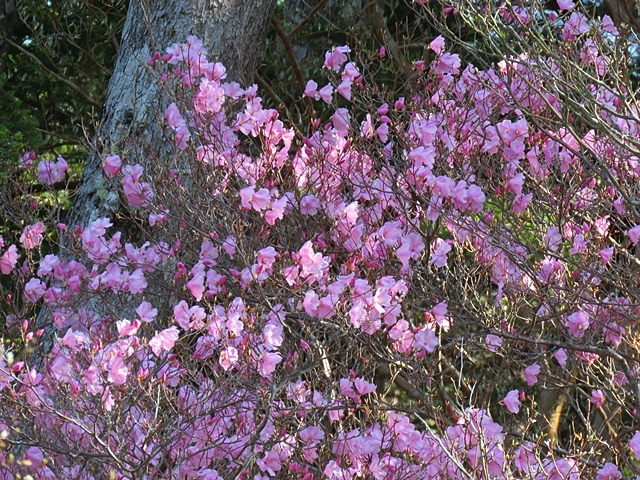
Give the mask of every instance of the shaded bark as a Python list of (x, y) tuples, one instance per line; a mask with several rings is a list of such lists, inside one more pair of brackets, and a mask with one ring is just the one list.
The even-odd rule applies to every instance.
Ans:
[(603, 0), (611, 13), (612, 20), (618, 28), (624, 25), (628, 25), (635, 33), (640, 33), (640, 22), (638, 18), (638, 12), (635, 0)]

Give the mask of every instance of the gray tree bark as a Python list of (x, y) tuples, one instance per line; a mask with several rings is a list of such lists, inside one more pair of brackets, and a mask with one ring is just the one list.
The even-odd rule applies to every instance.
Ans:
[(113, 74), (109, 84), (101, 121), (93, 150), (88, 158), (69, 224), (85, 226), (97, 218), (111, 215), (118, 210), (118, 197), (113, 192), (105, 193), (103, 186), (102, 161), (104, 157), (116, 153), (126, 156), (127, 163), (144, 163), (149, 152), (135, 145), (155, 146), (154, 161), (161, 161), (167, 151), (162, 149), (162, 129), (159, 122), (168, 104), (164, 102), (160, 84), (149, 70), (146, 59), (156, 51), (162, 51), (174, 42), (184, 42), (189, 34), (199, 36), (207, 49), (209, 61), (216, 59), (226, 66), (229, 79), (245, 84), (252, 84), (254, 69), (262, 51), (264, 40), (275, 6), (275, 0), (131, 0), (122, 36), (121, 47)]

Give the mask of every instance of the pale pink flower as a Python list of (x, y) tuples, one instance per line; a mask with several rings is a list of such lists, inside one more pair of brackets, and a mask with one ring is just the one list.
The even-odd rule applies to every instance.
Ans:
[(111, 358), (107, 365), (108, 374), (107, 379), (109, 382), (116, 386), (122, 385), (126, 383), (127, 378), (129, 371), (122, 358), (122, 353), (118, 353), (118, 354)]
[(122, 164), (121, 159), (118, 155), (112, 155), (114, 156), (109, 156), (105, 158), (103, 167), (104, 171), (107, 176), (113, 176), (119, 173)]
[(614, 251), (614, 247), (610, 247), (600, 250), (600, 254), (603, 266), (604, 265), (606, 265), (611, 259), (613, 255)]
[(309, 80), (306, 85), (304, 93), (304, 96), (310, 97), (316, 99), (317, 99), (318, 95), (317, 89), (318, 85), (314, 80)]
[(300, 200), (300, 210), (302, 214), (312, 216), (316, 215), (320, 206), (320, 200), (313, 195), (309, 194), (305, 196)]
[(596, 480), (618, 480), (622, 478), (622, 475), (617, 466), (612, 463), (607, 462), (601, 469), (597, 471)]
[(439, 344), (439, 340), (437, 336), (433, 330), (425, 326), (416, 332), (414, 336), (414, 340), (413, 349), (423, 349), (429, 353), (433, 353)]
[(300, 439), (307, 444), (315, 444), (323, 439), (325, 435), (323, 431), (320, 427), (316, 426), (309, 426), (300, 431)]
[(602, 390), (598, 389), (594, 390), (593, 389), (591, 396), (590, 401), (596, 408), (600, 408), (603, 404), (605, 401), (605, 396)]
[(577, 37), (587, 32), (590, 28), (589, 23), (587, 18), (584, 14), (577, 12), (573, 12), (568, 20), (565, 24), (563, 30), (563, 41), (569, 41), (573, 40)]
[(602, 19), (602, 29), (603, 31), (611, 34), (616, 36), (620, 34), (614, 23), (609, 15), (604, 15)]
[(534, 363), (528, 367), (523, 371), (523, 376), (528, 385), (532, 386), (538, 382), (538, 378), (537, 377), (540, 372), (541, 368), (538, 363)]
[[(450, 74), (455, 75), (460, 72), (461, 61), (458, 54), (453, 54), (446, 52), (437, 58), (433, 63), (435, 71), (440, 74)], [(416, 67), (419, 68), (418, 62), (416, 62)]]
[(44, 225), (41, 221), (34, 224), (24, 227), (23, 231), (20, 237), (20, 241), (26, 249), (30, 250), (40, 245), (43, 241)]
[(125, 319), (122, 320), (116, 321), (116, 324), (118, 332), (121, 336), (128, 336), (135, 335), (142, 323), (137, 319), (132, 322), (132, 321)]
[(634, 245), (637, 245), (640, 237), (640, 225), (636, 225), (627, 232), (627, 233), (631, 240)]
[(341, 83), (340, 83), (336, 89), (336, 92), (343, 96), (346, 100), (351, 101), (352, 87), (352, 81), (348, 78), (344, 78)]
[(146, 301), (144, 301), (137, 307), (136, 311), (141, 321), (147, 323), (152, 322), (158, 314), (158, 310), (152, 306), (152, 304)]
[(0, 272), (6, 275), (10, 273), (15, 267), (17, 263), (18, 256), (17, 251), (17, 247), (12, 244), (3, 254), (0, 258)]
[(326, 52), (324, 66), (332, 69), (337, 72), (339, 71), (341, 66), (349, 59), (345, 54), (351, 51), (348, 46), (340, 46), (338, 47), (334, 47), (331, 52)]
[(441, 35), (437, 37), (429, 44), (429, 48), (433, 51), (434, 51), (436, 55), (440, 55), (443, 50), (445, 46), (445, 41), (444, 37)]
[(222, 245), (222, 248), (229, 257), (233, 259), (236, 249), (236, 241), (235, 237), (231, 236), (228, 236), (225, 240)]
[(583, 337), (585, 332), (588, 328), (590, 324), (590, 319), (588, 313), (582, 311), (578, 311), (568, 316), (566, 321), (567, 327), (569, 331), (574, 337), (579, 338)]
[(537, 461), (534, 453), (533, 453), (537, 446), (531, 442), (527, 441), (517, 449), (515, 455), (514, 463), (519, 472), (529, 472), (531, 469), (536, 467)]
[(339, 387), (341, 395), (350, 398), (355, 399), (360, 396), (355, 392), (353, 383), (351, 380), (343, 378), (339, 382)]
[(264, 352), (260, 364), (258, 371), (262, 377), (269, 378), (275, 370), (277, 365), (282, 361), (282, 356), (277, 352)]
[(560, 348), (553, 355), (556, 360), (563, 368), (564, 366), (565, 368), (568, 357), (564, 349)]
[(490, 351), (495, 353), (498, 352), (502, 344), (502, 338), (496, 335), (492, 334), (488, 334), (485, 338), (485, 343), (487, 347)]
[(440, 268), (445, 266), (447, 262), (447, 254), (451, 251), (451, 247), (448, 241), (440, 238), (437, 238), (434, 244), (434, 249), (431, 257), (429, 263), (433, 264), (437, 267)]
[(558, 0), (558, 6), (560, 10), (570, 10), (575, 7), (575, 3), (571, 0)]
[(359, 395), (366, 395), (376, 390), (376, 385), (372, 383), (368, 382), (362, 378), (359, 377), (354, 380), (354, 384), (355, 388)]
[(520, 392), (516, 389), (509, 392), (504, 398), (502, 402), (509, 412), (516, 414), (519, 412), (520, 404), (519, 396)]
[(159, 356), (162, 350), (170, 351), (174, 346), (179, 337), (179, 332), (177, 327), (173, 326), (169, 328), (161, 331), (156, 334), (149, 342), (149, 346), (152, 350), (155, 355)]
[(630, 446), (633, 452), (636, 459), (640, 461), (640, 432), (636, 432), (632, 438), (629, 442), (629, 446)]
[(24, 288), (24, 298), (31, 302), (37, 302), (44, 294), (46, 290), (46, 285), (40, 279), (36, 278), (31, 278)]
[(545, 237), (545, 242), (549, 249), (553, 251), (557, 251), (562, 241), (562, 236), (558, 227), (556, 226), (550, 226), (547, 230)]
[(262, 211), (267, 209), (271, 198), (269, 190), (265, 188), (261, 188), (252, 195), (251, 201), (253, 208), (257, 211)]
[(219, 362), (225, 371), (227, 371), (231, 368), (236, 364), (239, 358), (238, 352), (236, 348), (232, 346), (228, 346), (220, 353)]
[(325, 103), (330, 104), (331, 104), (333, 96), (333, 86), (330, 84), (328, 84), (317, 92), (319, 95)]

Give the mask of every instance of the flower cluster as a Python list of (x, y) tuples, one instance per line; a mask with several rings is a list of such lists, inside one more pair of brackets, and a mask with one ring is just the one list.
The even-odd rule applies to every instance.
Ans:
[[(76, 259), (50, 253), (37, 256), (49, 225), (39, 221), (24, 227), (18, 246), (0, 239), (0, 272), (22, 295), (5, 297), (8, 328), (26, 351), (26, 361), (0, 350), (0, 471), (7, 479), (18, 473), (51, 478), (173, 478), (425, 479), (448, 478), (621, 478), (623, 468), (633, 469), (625, 447), (640, 461), (640, 434), (616, 440), (615, 463), (587, 458), (581, 449), (567, 453), (540, 441), (532, 406), (555, 375), (575, 383), (578, 370), (588, 399), (576, 403), (583, 418), (605, 415), (613, 402), (633, 421), (637, 379), (633, 342), (625, 340), (635, 326), (636, 296), (622, 280), (636, 273), (629, 265), (640, 234), (633, 197), (640, 172), (633, 138), (640, 128), (637, 109), (605, 83), (593, 84), (586, 101), (602, 106), (602, 119), (626, 134), (620, 137), (562, 122), (572, 107), (547, 85), (571, 74), (544, 58), (509, 57), (485, 71), (466, 64), (438, 37), (430, 45), (434, 58), (429, 67), (418, 63), (420, 93), (411, 98), (374, 99), (367, 90), (364, 69), (349, 61), (350, 47), (336, 47), (324, 57), (329, 81), (322, 87), (310, 79), (303, 95), (329, 105), (329, 120), (304, 138), (285, 126), (276, 110), (264, 108), (257, 89), (227, 82), (223, 65), (208, 61), (201, 40), (193, 37), (150, 58), (149, 64), (173, 72), (162, 80), (184, 93), (167, 107), (164, 119), (175, 146), (170, 160), (152, 164), (113, 154), (103, 160), (105, 179), (150, 234), (143, 243), (114, 228), (115, 219), (103, 218), (66, 230)], [(559, 28), (565, 41), (576, 43), (580, 66), (605, 79), (611, 61), (588, 33), (603, 30), (616, 38), (609, 20), (596, 25), (574, 11)], [(36, 176), (47, 186), (64, 177), (65, 161), (40, 161)], [(42, 347), (48, 337), (54, 344), (40, 364), (30, 362), (28, 351)], [(465, 380), (468, 364), (475, 364), (475, 385)], [(507, 426), (518, 425), (519, 438), (507, 440)], [(34, 308), (43, 308), (44, 322), (34, 320)]]

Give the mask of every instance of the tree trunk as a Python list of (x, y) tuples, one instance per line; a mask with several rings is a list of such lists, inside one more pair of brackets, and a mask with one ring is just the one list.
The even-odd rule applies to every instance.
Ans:
[(110, 83), (95, 144), (86, 164), (80, 188), (77, 194), (69, 223), (85, 225), (98, 218), (111, 215), (118, 210), (118, 197), (113, 193), (105, 194), (103, 186), (102, 159), (110, 154), (117, 153), (126, 158), (127, 163), (139, 163), (144, 166), (148, 152), (142, 146), (155, 146), (154, 161), (161, 161), (166, 152), (162, 148), (162, 129), (159, 122), (168, 104), (163, 101), (160, 82), (149, 70), (146, 59), (156, 51), (161, 52), (172, 43), (185, 41), (189, 34), (200, 36), (207, 50), (209, 59), (221, 61), (227, 67), (228, 79), (251, 85), (256, 62), (260, 57), (265, 36), (275, 5), (275, 0), (131, 0), (122, 36), (121, 47)]

